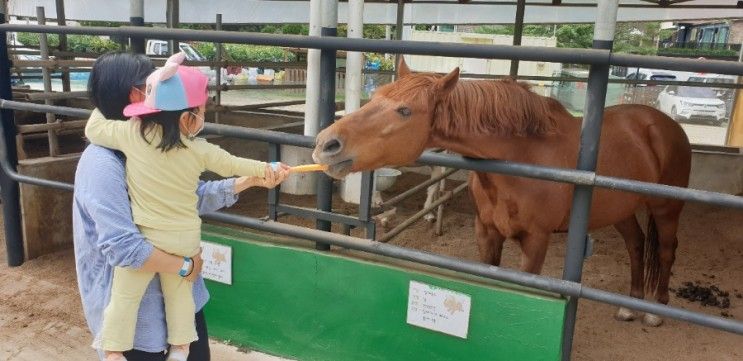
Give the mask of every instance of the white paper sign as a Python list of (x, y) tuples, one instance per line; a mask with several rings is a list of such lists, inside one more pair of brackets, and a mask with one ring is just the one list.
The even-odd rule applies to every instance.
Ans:
[(203, 262), (202, 273), (203, 278), (230, 285), (232, 284), (232, 251), (231, 247), (205, 241), (201, 241)]
[(413, 325), (466, 339), (467, 338), (471, 301), (470, 296), (465, 294), (410, 280), (407, 319), (407, 323)]

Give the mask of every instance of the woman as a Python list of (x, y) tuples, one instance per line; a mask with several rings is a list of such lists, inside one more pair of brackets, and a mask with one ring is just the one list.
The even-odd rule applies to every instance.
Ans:
[[(87, 324), (97, 341), (101, 328), (103, 311), (109, 300), (114, 267), (129, 267), (152, 272), (178, 274), (184, 264), (184, 259), (156, 249), (139, 233), (132, 219), (125, 178), (125, 162), (121, 153), (90, 144), (81, 156), (76, 173), (73, 206), (73, 217), (75, 253), (79, 286)], [(123, 53), (109, 53), (97, 59), (91, 71), (88, 89), (91, 102), (107, 119), (124, 119), (123, 110), (127, 104), (142, 101), (145, 79), (155, 68), (146, 56)], [(157, 276), (149, 285), (140, 305), (133, 350), (124, 354), (128, 361), (164, 361), (167, 344), (163, 297)], [(201, 182), (197, 190), (200, 213), (207, 213), (236, 203), (238, 193), (252, 186), (274, 187), (284, 180), (278, 173), (276, 177), (265, 179), (246, 177), (209, 182)], [(207, 330), (202, 309), (209, 297), (200, 273), (203, 261), (197, 255), (193, 260), (187, 280), (194, 282), (193, 295), (197, 312), (194, 316), (199, 340), (191, 344), (188, 361), (206, 361), (210, 360)]]

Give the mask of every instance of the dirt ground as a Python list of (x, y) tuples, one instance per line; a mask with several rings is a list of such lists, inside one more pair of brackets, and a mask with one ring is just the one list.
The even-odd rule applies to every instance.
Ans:
[[(0, 231), (0, 301), (0, 361), (74, 361), (97, 360), (94, 350), (89, 346), (92, 340), (83, 315), (76, 280), (74, 258), (72, 249), (45, 256), (30, 261), (19, 267), (9, 268), (6, 263), (4, 235)], [(212, 359), (219, 361), (281, 361), (285, 359), (243, 349), (239, 350), (233, 346), (211, 340)]]

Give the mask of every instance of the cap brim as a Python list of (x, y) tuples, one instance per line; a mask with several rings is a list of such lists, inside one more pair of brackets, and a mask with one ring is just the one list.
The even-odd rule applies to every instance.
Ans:
[(151, 108), (145, 105), (144, 102), (137, 102), (139, 103), (134, 103), (127, 105), (124, 109), (123, 114), (127, 117), (138, 116), (157, 113), (162, 110)]

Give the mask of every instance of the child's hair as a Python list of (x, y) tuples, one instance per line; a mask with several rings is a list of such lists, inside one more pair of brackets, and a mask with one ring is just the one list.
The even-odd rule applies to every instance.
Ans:
[(173, 149), (186, 148), (186, 145), (181, 141), (180, 118), (183, 112), (198, 112), (197, 107), (188, 109), (173, 111), (163, 111), (151, 114), (140, 116), (141, 121), (140, 130), (140, 134), (147, 143), (151, 144), (151, 140), (147, 136), (159, 126), (162, 130), (162, 137), (160, 143), (155, 147), (163, 152), (169, 151)]

